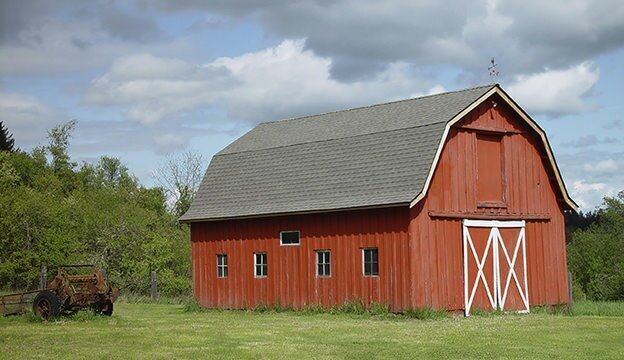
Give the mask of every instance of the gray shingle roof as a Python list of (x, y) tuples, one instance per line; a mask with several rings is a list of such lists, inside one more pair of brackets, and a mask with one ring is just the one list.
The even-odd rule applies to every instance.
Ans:
[(490, 85), (464, 90), (294, 119), (262, 123), (215, 155), (208, 168), (192, 205), (179, 220), (187, 221), (340, 209), (408, 203), (422, 190), (447, 122), (495, 86)]

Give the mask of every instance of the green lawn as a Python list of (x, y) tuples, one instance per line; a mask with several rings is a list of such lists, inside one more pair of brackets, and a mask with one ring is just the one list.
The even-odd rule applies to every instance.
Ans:
[[(109, 318), (80, 313), (73, 318), (41, 323), (28, 316), (0, 318), (0, 358), (11, 359), (41, 358), (46, 359), (70, 358), (76, 359), (231, 358), (281, 358), (290, 359), (319, 358), (405, 358), (464, 359), (503, 358), (548, 359), (555, 358), (578, 359), (607, 358), (624, 359), (624, 316), (576, 316), (535, 313), (528, 315), (499, 315), (420, 320), (402, 317), (340, 314), (310, 314), (291, 312), (208, 311), (196, 313), (184, 312), (181, 305), (141, 304), (118, 303), (113, 316)], [(580, 303), (579, 312), (591, 306)]]

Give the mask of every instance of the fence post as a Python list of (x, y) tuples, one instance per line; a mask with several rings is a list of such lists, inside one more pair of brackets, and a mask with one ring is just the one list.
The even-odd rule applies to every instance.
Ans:
[(151, 299), (154, 300), (157, 298), (157, 274), (155, 270), (152, 270), (151, 273)]
[(106, 269), (101, 267), (100, 272), (105, 282), (108, 283), (108, 279)]
[(47, 268), (44, 264), (42, 267), (41, 265), (40, 276), (40, 288), (41, 290), (45, 290), (47, 287)]
[(568, 271), (568, 310), (571, 311), (572, 311), (573, 307), (573, 298), (572, 279), (572, 275), (570, 271)]

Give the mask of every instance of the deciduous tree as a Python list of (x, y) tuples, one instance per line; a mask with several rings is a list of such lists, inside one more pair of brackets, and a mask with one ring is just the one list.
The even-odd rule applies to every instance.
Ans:
[(169, 157), (160, 168), (155, 171), (152, 175), (156, 183), (162, 187), (169, 200), (169, 208), (178, 217), (184, 214), (190, 206), (198, 189), (201, 182), (205, 167), (204, 159), (201, 155), (189, 150)]

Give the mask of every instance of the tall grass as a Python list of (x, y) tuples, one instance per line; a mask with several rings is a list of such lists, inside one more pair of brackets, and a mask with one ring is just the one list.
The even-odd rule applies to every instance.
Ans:
[[(361, 299), (350, 299), (341, 304), (326, 308), (319, 304), (310, 304), (302, 309), (297, 309), (277, 303), (272, 305), (260, 304), (253, 308), (242, 310), (261, 313), (268, 312), (274, 313), (294, 311), (303, 314), (320, 314), (324, 313), (335, 314), (368, 315), (378, 317), (383, 317), (423, 319), (441, 319), (449, 317), (449, 313), (443, 310), (438, 310), (430, 308), (421, 308), (409, 309), (401, 313), (396, 314), (392, 313), (388, 305), (374, 302), (367, 306)], [(569, 316), (624, 316), (624, 302), (609, 302), (582, 300), (577, 300), (571, 312), (565, 304), (550, 306), (539, 306), (531, 307), (530, 314)], [(123, 303), (148, 303), (182, 305), (185, 312), (220, 311), (224, 309), (207, 309), (200, 306), (192, 296), (170, 297), (159, 297), (153, 301), (149, 296), (130, 294), (124, 294), (117, 301)], [(473, 309), (470, 315), (484, 317), (506, 315), (501, 310), (489, 311), (477, 309)]]
[(577, 316), (619, 316), (624, 317), (624, 301), (611, 302), (601, 301), (592, 301), (584, 300), (582, 301), (575, 301), (573, 305), (572, 315)]

